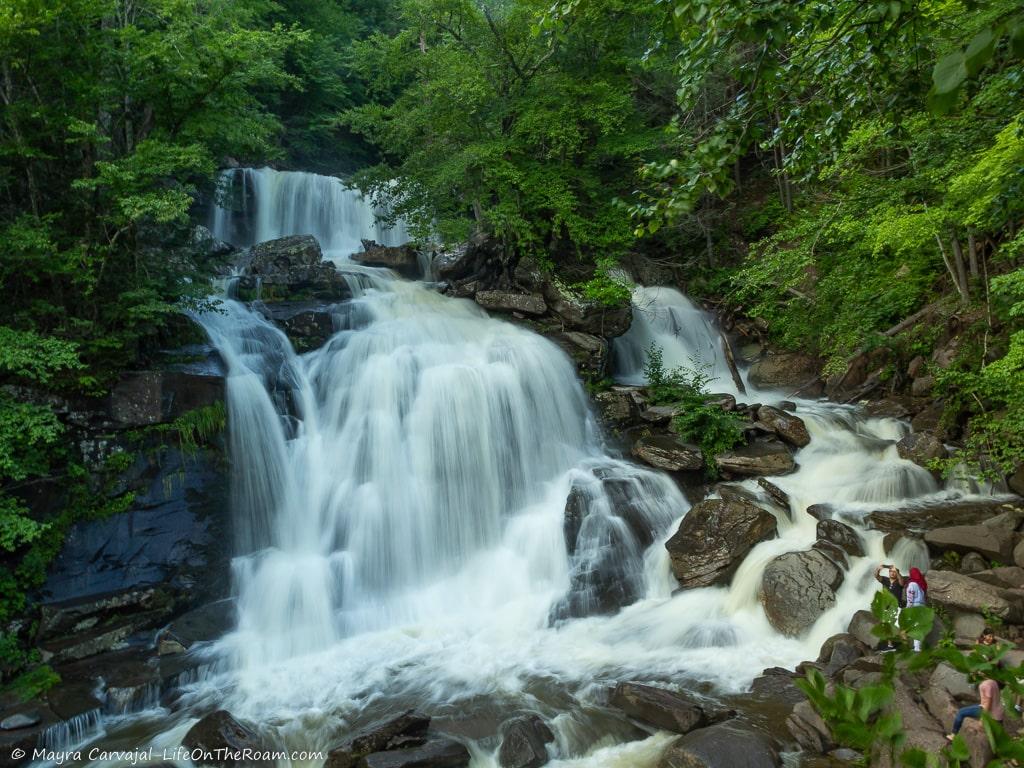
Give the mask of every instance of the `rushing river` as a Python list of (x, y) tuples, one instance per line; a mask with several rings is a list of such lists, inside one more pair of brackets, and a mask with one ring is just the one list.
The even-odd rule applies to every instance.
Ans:
[[(106, 725), (108, 742), (175, 745), (200, 713), (221, 707), (254, 724), (275, 745), (301, 749), (327, 749), (353, 728), (387, 713), (416, 706), (470, 746), (475, 768), (496, 765), (497, 727), (510, 716), (529, 711), (545, 716), (556, 735), (553, 766), (654, 766), (666, 735), (637, 739), (634, 727), (604, 704), (608, 687), (621, 680), (646, 680), (729, 693), (743, 691), (765, 667), (794, 665), (817, 654), (820, 644), (870, 600), (870, 571), (883, 557), (880, 533), (863, 532), (869, 556), (853, 559), (836, 605), (801, 639), (784, 638), (771, 628), (757, 599), (762, 568), (776, 555), (812, 545), (816, 521), (803, 511), (814, 502), (868, 510), (961, 491), (940, 487), (927, 471), (898, 457), (894, 444), (908, 429), (897, 420), (865, 418), (852, 408), (803, 400), (797, 404), (813, 440), (797, 454), (798, 472), (772, 480), (793, 500), (789, 514), (779, 510), (779, 538), (755, 546), (729, 586), (678, 593), (663, 544), (691, 505), (667, 476), (625, 460), (608, 447), (569, 359), (555, 344), (521, 327), (487, 316), (474, 302), (444, 297), (430, 286), (349, 261), (362, 237), (393, 244), (407, 239), (401, 228), (382, 230), (366, 202), (335, 180), (309, 174), (244, 169), (227, 178), (246, 190), (241, 214), (219, 209), (212, 218), (216, 235), (242, 245), (291, 234), (314, 234), (345, 275), (355, 298), (334, 308), (335, 335), (321, 349), (297, 356), (283, 333), (243, 303), (222, 298), (220, 312), (197, 317), (228, 366), (229, 445), (238, 554), (233, 567), (239, 617), (238, 628), (209, 648), (207, 672), (187, 690), (181, 711), (150, 710)], [(615, 344), (616, 374), (623, 383), (641, 381), (643, 353), (652, 341), (662, 347), (669, 367), (698, 358), (712, 366), (716, 390), (733, 391), (733, 383), (718, 353), (718, 335), (709, 318), (676, 290), (637, 287), (635, 326)], [(563, 533), (566, 500), (574, 486), (589, 510), (574, 552), (568, 551)], [(747, 390), (746, 401), (770, 402), (785, 395)], [(612, 587), (623, 609), (608, 614), (607, 593)], [(907, 550), (904, 567), (924, 553)], [(618, 516), (625, 497), (631, 520)]]

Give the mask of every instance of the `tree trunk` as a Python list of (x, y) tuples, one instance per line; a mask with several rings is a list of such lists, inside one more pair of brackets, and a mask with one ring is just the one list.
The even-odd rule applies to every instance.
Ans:
[(968, 235), (968, 246), (969, 266), (971, 278), (975, 280), (979, 277), (979, 273), (978, 250), (976, 238), (974, 232), (970, 231)]

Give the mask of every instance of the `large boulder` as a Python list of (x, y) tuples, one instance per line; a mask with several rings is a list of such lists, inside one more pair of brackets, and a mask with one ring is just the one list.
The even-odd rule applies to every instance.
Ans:
[(362, 240), (363, 251), (352, 255), (352, 260), (363, 265), (391, 269), (406, 277), (413, 278), (419, 278), (422, 272), (417, 251), (411, 245), (391, 246), (381, 245), (371, 240)]
[(360, 759), (370, 754), (415, 746), (422, 746), (426, 741), (426, 734), (431, 722), (431, 718), (409, 709), (402, 714), (375, 722), (366, 726), (354, 735), (344, 744), (331, 750), (323, 768), (352, 768), (357, 765)]
[(641, 438), (633, 445), (632, 453), (636, 457), (654, 467), (671, 471), (696, 471), (702, 469), (704, 465), (703, 455), (699, 447), (682, 441), (670, 435), (649, 435)]
[(791, 352), (769, 354), (752, 364), (747, 375), (748, 383), (759, 388), (794, 390), (806, 386), (801, 394), (812, 396), (819, 394), (822, 390), (819, 384), (811, 384), (819, 375), (819, 363), (815, 358), (801, 353)]
[(804, 422), (794, 415), (771, 406), (761, 406), (757, 412), (758, 421), (788, 444), (798, 448), (809, 444), (811, 438)]
[(334, 334), (334, 323), (331, 306), (315, 301), (283, 301), (269, 304), (257, 304), (263, 315), (283, 330), (297, 352), (301, 353), (321, 347)]
[(768, 440), (755, 442), (720, 455), (715, 458), (716, 467), (727, 476), (767, 476), (784, 475), (795, 471), (796, 465), (789, 449), (778, 440)]
[(996, 500), (957, 500), (945, 502), (910, 506), (893, 510), (874, 511), (867, 514), (867, 520), (874, 528), (887, 532), (904, 532), (921, 533), (945, 527), (980, 524), (1006, 512), (1017, 512), (1024, 515), (1024, 507), (1018, 501)]
[(1012, 562), (1014, 549), (1017, 542), (1015, 531), (1024, 516), (1017, 510), (1002, 513), (980, 524), (951, 526), (928, 531), (924, 538), (929, 547), (939, 552), (951, 551), (966, 554), (970, 552), (977, 552), (990, 559), (1005, 563)]
[(546, 283), (544, 287), (544, 297), (550, 310), (559, 318), (568, 329), (581, 331), (610, 338), (621, 336), (629, 329), (632, 321), (632, 305), (627, 303), (617, 307), (610, 307), (584, 299), (559, 281), (553, 280)]
[(865, 552), (863, 542), (859, 534), (851, 527), (837, 520), (831, 519), (826, 519), (818, 522), (816, 529), (816, 533), (819, 540), (827, 541), (839, 547), (848, 555), (858, 557), (864, 556)]
[(945, 608), (951, 610), (982, 614), (988, 613), (1008, 622), (1017, 623), (1024, 620), (1024, 593), (995, 586), (965, 575), (949, 571), (934, 571), (928, 572), (928, 600), (931, 605)]
[(847, 628), (847, 633), (869, 648), (875, 648), (879, 642), (879, 638), (873, 634), (872, 630), (879, 622), (870, 611), (861, 609), (855, 612)]
[(780, 764), (780, 758), (770, 738), (764, 733), (749, 726), (728, 721), (694, 731), (674, 741), (663, 754), (658, 764), (658, 768), (777, 768)]
[(771, 624), (779, 631), (788, 636), (797, 636), (810, 628), (823, 613), (836, 604), (836, 591), (844, 580), (843, 570), (818, 549), (801, 552), (790, 552), (774, 558), (765, 569), (762, 580), (762, 597), (766, 614)]
[(474, 299), (478, 305), (489, 311), (502, 312), (517, 312), (522, 314), (539, 316), (545, 314), (547, 310), (547, 306), (542, 295), (536, 294), (527, 294), (495, 290), (485, 290), (476, 292)]
[(319, 243), (312, 235), (296, 235), (255, 244), (240, 260), (241, 276), (238, 281), (239, 296), (244, 299), (261, 298), (265, 301), (289, 299), (315, 298), (336, 301), (352, 297), (349, 287), (332, 262), (324, 261)]
[(593, 397), (602, 421), (609, 426), (618, 427), (626, 426), (636, 419), (641, 410), (647, 407), (640, 388), (636, 387), (615, 386), (605, 391), (599, 392)]
[(513, 719), (503, 726), (503, 738), (498, 754), (498, 761), (501, 768), (539, 768), (547, 763), (549, 759), (546, 745), (555, 739), (554, 734), (538, 715), (530, 715)]
[(833, 749), (837, 746), (829, 728), (807, 700), (803, 700), (796, 704), (786, 721), (786, 725), (794, 740), (804, 749), (812, 753), (821, 754)]
[(666, 689), (635, 683), (619, 683), (611, 694), (610, 703), (632, 718), (657, 728), (683, 734), (708, 723), (708, 719), (702, 707), (688, 695)]
[(771, 513), (751, 503), (741, 500), (712, 499), (698, 503), (684, 517), (677, 531), (666, 543), (673, 572), (683, 588), (695, 588), (727, 583), (741, 562), (756, 544), (775, 537), (777, 533), (777, 520)]
[(470, 764), (471, 756), (465, 745), (451, 739), (439, 738), (430, 740), (420, 746), (373, 753), (362, 758), (355, 764), (355, 768), (464, 768)]
[(182, 745), (191, 750), (199, 750), (206, 754), (198, 763), (219, 768), (223, 766), (271, 766), (275, 761), (244, 759), (240, 753), (247, 751), (251, 753), (267, 752), (267, 748), (254, 731), (238, 721), (226, 710), (218, 710), (202, 718), (189, 729), (182, 741)]
[(916, 432), (907, 435), (897, 442), (897, 450), (900, 457), (913, 462), (925, 468), (929, 468), (930, 462), (936, 459), (944, 458), (949, 454), (942, 442), (933, 432)]
[(841, 669), (851, 664), (868, 653), (873, 643), (869, 646), (850, 633), (840, 633), (829, 638), (822, 644), (816, 664), (823, 665), (826, 676), (832, 676)]

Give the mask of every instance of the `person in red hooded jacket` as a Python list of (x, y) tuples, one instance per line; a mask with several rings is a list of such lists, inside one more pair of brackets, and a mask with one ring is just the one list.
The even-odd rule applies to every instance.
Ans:
[[(910, 571), (905, 588), (905, 593), (906, 607), (910, 607), (923, 606), (927, 604), (927, 583), (921, 571), (914, 566)], [(914, 651), (921, 651), (921, 641), (914, 639)]]

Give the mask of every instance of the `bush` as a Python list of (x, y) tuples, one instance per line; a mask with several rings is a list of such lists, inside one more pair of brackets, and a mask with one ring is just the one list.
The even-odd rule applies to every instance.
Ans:
[(693, 361), (694, 368), (679, 367), (669, 370), (665, 370), (662, 350), (653, 343), (648, 350), (643, 372), (648, 382), (648, 401), (655, 405), (677, 405), (680, 411), (673, 421), (676, 432), (684, 439), (700, 445), (708, 475), (716, 476), (717, 472), (714, 460), (716, 456), (732, 448), (743, 440), (740, 417), (706, 401), (709, 394), (707, 386), (713, 379), (708, 373), (709, 366)]

